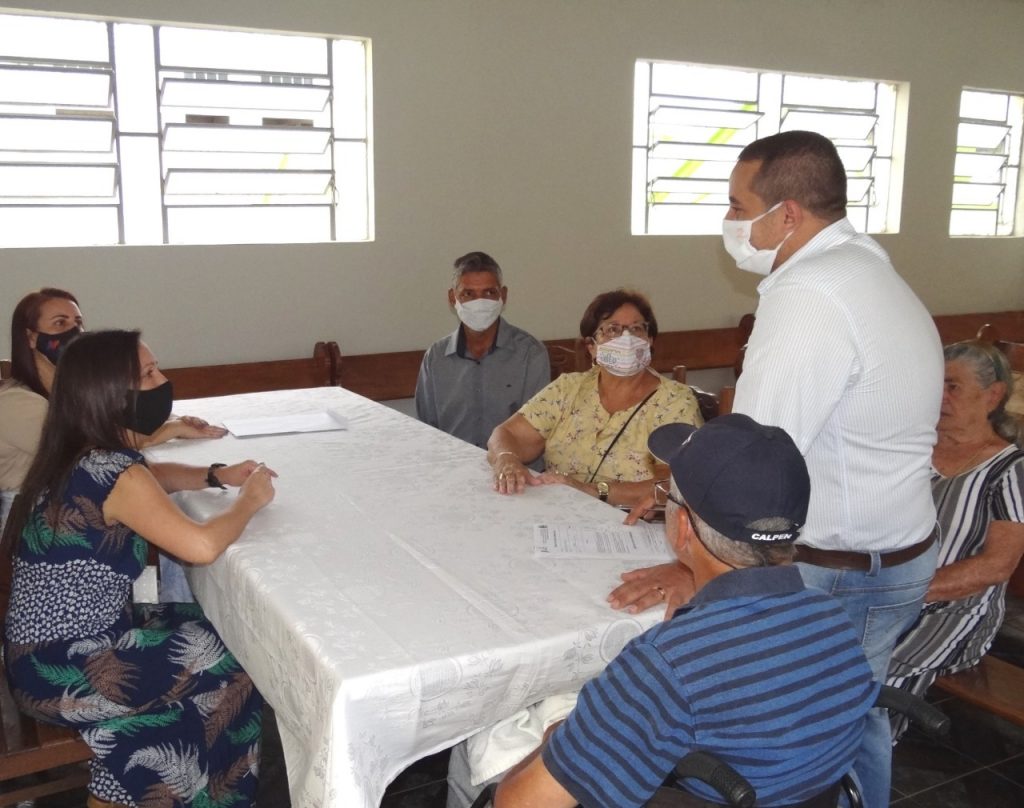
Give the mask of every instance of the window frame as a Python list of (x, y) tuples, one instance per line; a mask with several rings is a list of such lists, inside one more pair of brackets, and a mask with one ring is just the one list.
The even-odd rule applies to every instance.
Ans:
[[(335, 243), (373, 241), (374, 231), (371, 41), (364, 37), (229, 29), (106, 18), (100, 19), (2, 10), (0, 18), (15, 19), (36, 38), (27, 47), (9, 36), (6, 46), (0, 38), (0, 72), (23, 71), (24, 83), (8, 83), (9, 93), (0, 100), (0, 173), (19, 183), (20, 196), (0, 196), (0, 220), (7, 222), (8, 238), (0, 237), (0, 247), (269, 243)], [(283, 69), (271, 53), (262, 66), (264, 52), (240, 68), (161, 64), (161, 33), (169, 30), (188, 34), (316, 40), (323, 45), (324, 70), (313, 79)], [(193, 86), (209, 83), (210, 92), (229, 95), (229, 107), (259, 116), (262, 106), (238, 102), (239, 91), (257, 97), (261, 85), (292, 103), (301, 96), (308, 100), (301, 120), (292, 106), (253, 125), (236, 124), (233, 119), (206, 129), (228, 146), (207, 144), (176, 152), (168, 137), (201, 134), (202, 125), (165, 120), (165, 87), (191, 70)], [(33, 90), (48, 73), (108, 77), (107, 104), (90, 109), (77, 98), (64, 110), (37, 102)], [(251, 231), (251, 237), (204, 237), (201, 215), (192, 217), (198, 226), (182, 234), (173, 221), (178, 212), (206, 209), (223, 216), (237, 209), (243, 221), (252, 209), (256, 222), (274, 220), (274, 212), (294, 207), (300, 227), (291, 227), (285, 215), (271, 238), (266, 227), (235, 224), (236, 230)], [(82, 150), (64, 149), (73, 139), (56, 140), (46, 152), (25, 150), (33, 128), (56, 134), (77, 122), (83, 126), (109, 126), (110, 134), (106, 158), (98, 162)], [(89, 25), (91, 60), (61, 58), (67, 36), (59, 36), (63, 29), (77, 30)], [(124, 47), (118, 36), (132, 28), (136, 42), (152, 39), (151, 62)], [(123, 99), (118, 77), (132, 84), (132, 71), (150, 72), (152, 81), (136, 80), (130, 102)], [(151, 112), (121, 115), (121, 105), (131, 108), (147, 91)], [(97, 62), (101, 26), (106, 36), (106, 58)], [(270, 143), (274, 149), (244, 145), (246, 136)], [(316, 224), (301, 211), (326, 210), (326, 220), (318, 214)], [(233, 205), (223, 192), (233, 182), (238, 203)], [(192, 196), (175, 195), (182, 182), (190, 183)], [(103, 194), (84, 195), (86, 179)], [(314, 145), (304, 151), (294, 144), (303, 138)], [(321, 93), (303, 93), (297, 89), (315, 86)], [(233, 159), (209, 166), (224, 154)], [(63, 180), (68, 193), (55, 195)], [(61, 226), (83, 219), (79, 228)], [(191, 165), (188, 152), (200, 158)], [(24, 130), (20, 141), (11, 133)], [(215, 118), (221, 107), (208, 110)]]
[[(951, 238), (1003, 238), (1024, 236), (1024, 133), (1024, 92), (966, 87), (961, 88), (957, 113), (957, 129), (948, 233)], [(978, 96), (1004, 97), (1005, 113), (1003, 119), (965, 115), (964, 108), (971, 95)], [(960, 158), (970, 156), (984, 157), (996, 158), (995, 162), (1002, 162), (998, 179), (982, 176), (990, 181), (977, 181), (977, 174), (960, 173), (968, 170), (967, 161)], [(967, 142), (965, 127), (988, 128), (1006, 128), (1002, 139), (991, 147)], [(994, 212), (994, 221), (986, 233), (963, 225), (957, 226), (957, 213), (983, 213)], [(986, 186), (999, 188), (995, 205), (973, 204), (963, 199), (970, 186), (979, 187)], [(958, 192), (962, 198), (958, 204)]]
[[(799, 102), (787, 96), (787, 83), (804, 82), (803, 93), (814, 84), (844, 83), (860, 93), (873, 84), (874, 100), (869, 113), (887, 122), (883, 132), (876, 121), (869, 130), (871, 143), (858, 143), (850, 138), (832, 138), (843, 155), (869, 156), (861, 168), (846, 170), (851, 191), (862, 187), (867, 204), (850, 201), (848, 208), (854, 225), (861, 231), (890, 234), (899, 232), (909, 93), (909, 83), (885, 79), (832, 76), (786, 71), (652, 59), (637, 59), (634, 68), (634, 98), (631, 192), (631, 231), (633, 235), (710, 235), (720, 233), (720, 222), (728, 208), (727, 191), (728, 175), (743, 146), (754, 140), (787, 129), (812, 127), (784, 125), (789, 116), (832, 116), (834, 125), (842, 115), (867, 118), (869, 108)], [(660, 110), (657, 100), (673, 97), (658, 87), (655, 72), (660, 68), (666, 71), (694, 71), (678, 83), (679, 88), (717, 77), (732, 90), (702, 95), (678, 93), (679, 107), (704, 114), (703, 128), (714, 132), (705, 140), (680, 141), (676, 156), (681, 171), (693, 177), (706, 168), (705, 183), (690, 181), (692, 201), (669, 202), (654, 200), (654, 195), (677, 179), (659, 172), (654, 163), (673, 141), (659, 137), (654, 119)], [(693, 217), (656, 221), (660, 205), (690, 205)], [(746, 117), (749, 122), (742, 128), (730, 128), (724, 124), (715, 129), (711, 121), (728, 114)], [(873, 203), (884, 187), (885, 208)], [(695, 155), (706, 155), (685, 160), (688, 148)], [(709, 151), (716, 150), (723, 156), (715, 161)], [(741, 97), (735, 88), (749, 83)], [(742, 135), (733, 139), (729, 133)]]

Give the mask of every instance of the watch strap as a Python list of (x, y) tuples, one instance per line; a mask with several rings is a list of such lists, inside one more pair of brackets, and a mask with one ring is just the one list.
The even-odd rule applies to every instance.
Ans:
[(214, 488), (219, 488), (226, 491), (226, 486), (222, 484), (215, 474), (216, 469), (226, 467), (226, 464), (222, 463), (214, 463), (209, 466), (206, 476), (207, 487)]

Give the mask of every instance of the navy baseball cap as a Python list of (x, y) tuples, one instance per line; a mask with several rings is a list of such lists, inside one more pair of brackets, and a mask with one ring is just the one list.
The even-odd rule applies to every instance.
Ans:
[[(810, 491), (810, 482), (804, 458), (788, 433), (781, 428), (761, 425), (745, 414), (728, 414), (716, 418), (699, 428), (686, 424), (670, 424), (659, 427), (649, 437), (648, 446), (654, 457), (670, 466), (673, 479), (685, 502), (703, 521), (728, 538), (756, 545), (793, 543), (806, 520)], [(780, 531), (764, 531), (750, 527), (751, 523), (771, 517), (780, 517), (789, 521), (792, 528)]]

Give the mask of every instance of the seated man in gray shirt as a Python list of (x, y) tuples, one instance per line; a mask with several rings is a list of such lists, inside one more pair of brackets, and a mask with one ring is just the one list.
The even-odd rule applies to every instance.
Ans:
[(484, 252), (472, 252), (456, 259), (448, 301), (462, 323), (454, 332), (433, 344), (425, 353), (419, 373), (415, 394), (417, 416), (422, 421), (484, 449), (493, 429), (513, 414), (530, 398), (550, 382), (549, 358), (545, 346), (535, 338), (500, 317), (509, 292), (502, 282), (502, 271), (495, 260)]

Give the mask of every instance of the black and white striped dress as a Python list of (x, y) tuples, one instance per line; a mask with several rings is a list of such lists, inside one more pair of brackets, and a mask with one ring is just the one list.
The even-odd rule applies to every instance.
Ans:
[[(977, 664), (990, 647), (1004, 617), (1005, 582), (963, 599), (926, 603), (916, 622), (896, 646), (891, 659), (887, 683), (922, 696), (937, 676), (964, 670)], [(994, 521), (1024, 522), (1024, 451), (1012, 445), (974, 468), (949, 478), (933, 473), (932, 484), (941, 539), (938, 567), (978, 555), (983, 550), (990, 523)]]

